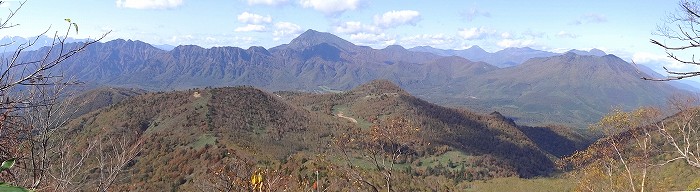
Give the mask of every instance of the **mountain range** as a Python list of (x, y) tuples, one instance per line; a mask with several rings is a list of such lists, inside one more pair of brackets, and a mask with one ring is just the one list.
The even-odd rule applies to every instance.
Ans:
[[(602, 56), (580, 55), (570, 52), (563, 55), (541, 58), (533, 58), (520, 65), (487, 72), (471, 78), (455, 82), (470, 82), (455, 84), (431, 92), (440, 94), (426, 94), (428, 98), (443, 96), (447, 93), (452, 94), (440, 100), (450, 100), (478, 108), (485, 108), (511, 114), (525, 113), (517, 116), (521, 122), (536, 122), (548, 117), (558, 118), (556, 123), (573, 124), (582, 119), (589, 122), (597, 121), (601, 115), (608, 112), (611, 107), (621, 107), (627, 110), (640, 105), (651, 105), (660, 106), (664, 104), (668, 95), (684, 92), (663, 82), (654, 82), (639, 80), (639, 74), (634, 66), (613, 55)], [(460, 97), (462, 99), (449, 99)]]
[[(44, 35), (39, 35), (41, 36), (30, 37), (10, 36), (6, 36), (0, 39), (0, 53), (8, 52), (12, 52), (16, 51), (20, 47), (25, 47), (25, 51), (34, 51), (42, 48), (43, 47), (50, 46), (54, 44), (58, 44), (60, 42), (55, 42), (54, 38)], [(69, 37), (65, 39), (65, 43), (69, 43), (84, 42), (89, 39), (78, 39)], [(29, 44), (33, 44), (30, 47)]]
[[(466, 59), (469, 55), (476, 56), (486, 52), (476, 46), (459, 52), (465, 57), (439, 55), (427, 52), (412, 51), (396, 45), (378, 49), (357, 45), (329, 33), (308, 30), (286, 44), (267, 49), (255, 46), (245, 49), (234, 47), (216, 47), (208, 49), (192, 45), (177, 46), (168, 52), (143, 42), (127, 40), (116, 40), (91, 45), (84, 51), (65, 61), (59, 70), (93, 86), (102, 85), (137, 88), (149, 90), (177, 90), (198, 87), (214, 87), (240, 85), (250, 85), (272, 91), (285, 90), (319, 92), (326, 90), (347, 90), (364, 83), (377, 79), (388, 79), (415, 95), (438, 104), (469, 107), (484, 112), (499, 111), (508, 117), (520, 122), (535, 123), (559, 123), (583, 127), (592, 122), (613, 107), (633, 108), (638, 106), (663, 104), (667, 95), (681, 91), (666, 83), (642, 81), (634, 66), (613, 55), (603, 55), (603, 51), (593, 50), (587, 52), (573, 50), (563, 54), (558, 54), (526, 48), (511, 48), (481, 57), (486, 61), (514, 67), (500, 68), (487, 62)], [(24, 59), (39, 58), (42, 54), (42, 49), (25, 54)]]
[[(528, 47), (516, 48), (508, 48), (492, 53), (486, 51), (476, 45), (467, 49), (459, 50), (434, 48), (429, 46), (420, 46), (408, 49), (417, 52), (427, 52), (442, 56), (458, 56), (474, 61), (478, 61), (485, 62), (500, 68), (510, 67), (518, 65), (530, 59), (538, 57), (550, 57), (562, 54), (534, 49)], [(595, 48), (588, 51), (579, 50), (573, 49), (568, 51), (563, 54), (570, 53), (581, 55), (603, 56), (607, 54), (601, 50)]]

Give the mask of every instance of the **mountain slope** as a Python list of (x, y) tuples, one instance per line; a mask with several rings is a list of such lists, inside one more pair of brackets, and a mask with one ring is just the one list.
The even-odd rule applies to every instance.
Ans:
[(491, 71), (472, 79), (472, 83), (464, 85), (456, 85), (444, 92), (454, 91), (456, 86), (463, 86), (458, 88), (461, 92), (454, 93), (456, 98), (460, 96), (464, 99), (451, 101), (491, 111), (496, 110), (513, 117), (519, 122), (535, 122), (539, 119), (548, 119), (549, 123), (577, 124), (583, 127), (587, 126), (581, 122), (594, 122), (613, 107), (620, 107), (628, 109), (646, 105), (663, 105), (668, 95), (681, 92), (665, 83), (645, 81), (639, 79), (638, 74), (633, 66), (612, 55), (600, 57), (594, 56), (583, 56), (572, 53), (568, 53), (564, 55), (545, 58), (535, 58), (515, 67)]
[(300, 151), (324, 151), (334, 126), (343, 126), (338, 124), (321, 119), (313, 117), (309, 112), (290, 105), (274, 96), (250, 87), (206, 89), (140, 95), (103, 109), (74, 119), (67, 125), (73, 133), (73, 141), (77, 142), (76, 149), (85, 149), (89, 143), (98, 138), (103, 138), (105, 145), (109, 144), (109, 138), (133, 140), (139, 137), (143, 142), (141, 151), (129, 166), (129, 172), (125, 173), (115, 186), (115, 190), (143, 191), (180, 190), (196, 190), (215, 167), (232, 158), (243, 158), (258, 161), (276, 162)]
[[(530, 177), (548, 175), (554, 170), (553, 155), (544, 151), (512, 122), (498, 115), (482, 115), (467, 111), (438, 106), (412, 96), (390, 81), (382, 80), (368, 83), (343, 93), (316, 94), (296, 92), (279, 92), (271, 94), (249, 87), (234, 87), (142, 94), (71, 120), (67, 126), (76, 150), (82, 150), (98, 140), (108, 147), (115, 139), (143, 140), (142, 149), (117, 181), (113, 190), (198, 190), (222, 166), (229, 162), (244, 159), (253, 166), (242, 170), (254, 171), (255, 166), (282, 171), (297, 178), (303, 178), (317, 170), (336, 182), (333, 186), (338, 190), (347, 189), (353, 185), (343, 182), (343, 154), (334, 148), (335, 136), (351, 133), (355, 130), (366, 131), (368, 127), (383, 125), (388, 118), (399, 117), (406, 118), (414, 126), (419, 127), (418, 139), (424, 141), (425, 146), (414, 148), (412, 153), (406, 153), (400, 166), (410, 168), (408, 174), (401, 171), (395, 172), (400, 182), (411, 182), (414, 190), (427, 190), (431, 184), (421, 182), (419, 178), (441, 176), (472, 180), (511, 176)], [(89, 168), (94, 161), (87, 160), (85, 167)], [(316, 164), (325, 161), (331, 165)], [(250, 173), (242, 172), (246, 179)]]
[[(460, 154), (453, 161), (464, 158), (478, 159), (486, 161), (493, 161), (496, 166), (490, 168), (500, 170), (493, 175), (484, 175), (488, 178), (496, 176), (509, 176), (518, 175), (524, 177), (530, 177), (540, 175), (545, 175), (551, 172), (552, 161), (550, 159), (551, 155), (539, 149), (537, 145), (513, 123), (499, 116), (481, 115), (470, 111), (447, 108), (432, 104), (410, 95), (394, 84), (385, 80), (381, 80), (368, 83), (341, 94), (325, 95), (296, 95), (288, 96), (292, 102), (304, 107), (318, 110), (331, 115), (341, 114), (346, 117), (350, 117), (357, 121), (358, 125), (369, 124), (393, 117), (404, 117), (421, 127), (420, 137), (435, 147), (444, 146), (450, 151)], [(441, 156), (445, 152), (432, 155)], [(427, 168), (423, 165), (422, 169)]]

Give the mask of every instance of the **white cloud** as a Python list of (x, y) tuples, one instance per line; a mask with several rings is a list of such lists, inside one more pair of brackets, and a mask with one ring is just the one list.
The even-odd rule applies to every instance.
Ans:
[(183, 4), (183, 0), (116, 0), (116, 6), (122, 8), (145, 9), (163, 9), (174, 8), (179, 6)]
[(376, 48), (384, 47), (390, 45), (394, 45), (396, 42), (396, 40), (390, 37), (383, 33), (378, 34), (368, 33), (358, 33), (356, 34), (352, 34), (350, 37), (351, 40), (361, 45), (365, 45), (372, 46)]
[(355, 33), (359, 32), (363, 30), (363, 24), (360, 22), (356, 22), (350, 21), (352, 22), (346, 22), (338, 26), (336, 26), (335, 31), (339, 33), (343, 33), (347, 34), (351, 33)]
[(273, 6), (285, 4), (289, 1), (287, 0), (247, 0), (248, 4), (251, 5), (261, 4), (262, 5), (269, 5)]
[(152, 40), (153, 43), (158, 44), (167, 44), (176, 46), (179, 45), (197, 45), (206, 48), (226, 46), (236, 46), (243, 47), (255, 45), (260, 45), (260, 43), (255, 39), (253, 37), (237, 36), (230, 34), (185, 34), (183, 35), (176, 35), (168, 37), (161, 37), (159, 36)]
[(255, 24), (270, 23), (273, 21), (272, 20), (271, 16), (264, 16), (247, 12), (244, 12), (237, 16), (238, 21), (249, 24)]
[(187, 42), (191, 42), (192, 38), (193, 39), (195, 38), (191, 35), (174, 35), (176, 36), (172, 36), (168, 41), (179, 45), (180, 44), (185, 44)]
[(273, 39), (274, 41), (278, 41), (282, 39), (282, 38), (286, 38), (295, 36), (299, 35), (302, 31), (302, 28), (298, 25), (293, 23), (287, 22), (277, 22), (279, 23), (275, 23), (275, 30), (273, 33), (274, 38)]
[(453, 37), (442, 34), (423, 34), (419, 35), (411, 36), (400, 39), (402, 44), (403, 45), (408, 47), (423, 46), (443, 47), (454, 48), (453, 44), (456, 43)]
[(236, 28), (234, 31), (237, 32), (260, 32), (265, 31), (266, 27), (262, 25), (251, 24), (247, 24), (246, 26)]
[(637, 63), (646, 63), (665, 64), (669, 64), (674, 63), (674, 60), (673, 60), (669, 58), (665, 55), (660, 55), (652, 53), (644, 52), (636, 52), (638, 53), (634, 53), (631, 60)]
[(504, 48), (513, 47), (527, 47), (531, 46), (535, 44), (535, 41), (531, 39), (503, 39), (497, 43), (497, 45)]
[(560, 38), (577, 38), (578, 36), (578, 35), (571, 33), (570, 33), (566, 31), (561, 31), (557, 33), (556, 36)]
[(511, 38), (512, 37), (511, 33), (507, 32), (503, 32), (502, 34), (501, 32), (501, 37), (504, 38)]
[(312, 8), (325, 14), (328, 15), (338, 14), (348, 10), (353, 10), (357, 9), (360, 5), (360, 0), (300, 0), (299, 2), (303, 8)]
[(368, 32), (375, 33), (379, 31), (380, 30), (376, 27), (371, 25), (362, 24), (361, 22), (349, 21), (351, 22), (346, 22), (339, 25), (335, 27), (335, 31), (338, 33), (347, 34), (353, 34), (363, 32)]
[[(458, 31), (458, 35), (465, 39), (469, 40), (480, 39), (496, 35), (497, 33), (496, 31), (482, 27), (478, 28), (475, 27), (471, 28), (465, 28)], [(509, 32), (507, 35), (510, 36)], [(502, 36), (505, 34), (501, 34)]]
[(409, 24), (414, 25), (421, 19), (420, 12), (412, 10), (402, 10), (400, 11), (393, 11), (387, 12), (381, 15), (382, 16), (376, 15), (374, 16), (375, 25), (382, 27), (387, 28), (393, 27), (405, 24)]

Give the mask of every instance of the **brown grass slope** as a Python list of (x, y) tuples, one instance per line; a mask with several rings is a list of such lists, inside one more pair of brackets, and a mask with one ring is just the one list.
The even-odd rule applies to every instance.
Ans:
[(328, 137), (334, 124), (311, 116), (310, 112), (288, 104), (275, 96), (250, 87), (238, 87), (234, 88), (201, 89), (164, 93), (149, 93), (129, 99), (94, 113), (90, 113), (75, 119), (68, 125), (75, 134), (75, 140), (82, 144), (75, 149), (83, 149), (98, 136), (109, 138), (143, 139), (142, 151), (128, 166), (128, 172), (122, 175), (114, 189), (123, 190), (155, 191), (170, 190), (195, 190), (204, 185), (203, 180), (210, 176), (210, 169), (219, 166), (229, 158), (245, 158), (262, 165), (272, 166), (276, 162), (284, 161), (292, 154), (302, 151), (321, 153), (327, 145)]
[[(483, 115), (465, 110), (447, 108), (432, 104), (412, 96), (388, 80), (377, 80), (357, 87), (345, 93), (316, 95), (312, 94), (288, 93), (282, 95), (291, 101), (307, 108), (331, 115), (340, 111), (346, 116), (350, 116), (357, 119), (361, 122), (379, 122), (390, 117), (403, 117), (409, 119), (421, 128), (420, 137), (437, 149), (441, 146), (450, 148), (446, 151), (455, 151), (480, 158), (493, 157), (500, 163), (499, 167), (523, 177), (529, 177), (548, 174), (552, 172), (553, 165), (550, 154), (538, 148), (538, 146), (512, 122), (500, 116), (492, 115)], [(440, 153), (430, 155), (440, 156)]]
[[(248, 169), (253, 170), (257, 167), (279, 170), (302, 180), (320, 166), (318, 155), (323, 155), (333, 167), (342, 167), (345, 163), (333, 142), (335, 136), (354, 130), (366, 130), (370, 126), (382, 124), (387, 119), (394, 117), (403, 117), (420, 129), (419, 138), (427, 147), (413, 149), (401, 163), (401, 171), (397, 172), (397, 182), (405, 183), (406, 190), (427, 190), (433, 184), (416, 181), (428, 178), (441, 178), (455, 185), (462, 180), (488, 179), (498, 177), (514, 176), (525, 177), (544, 176), (552, 173), (554, 156), (540, 147), (511, 121), (499, 115), (483, 115), (464, 110), (441, 107), (414, 97), (389, 81), (379, 80), (358, 87), (348, 92), (333, 94), (317, 94), (290, 92), (267, 93), (253, 87), (240, 87), (197, 89), (164, 93), (145, 93), (105, 107), (74, 119), (67, 124), (76, 144), (75, 150), (87, 149), (88, 144), (96, 142), (108, 145), (112, 139), (132, 140), (143, 139), (142, 149), (133, 161), (128, 163), (126, 170), (117, 181), (113, 189), (146, 191), (179, 190), (189, 191), (201, 189), (216, 170), (223, 165), (235, 165), (236, 159), (245, 159), (253, 165)], [(343, 176), (345, 172), (328, 168), (323, 174), (336, 180), (333, 187), (340, 190), (352, 186)], [(97, 177), (95, 170), (86, 170), (91, 178)], [(336, 115), (343, 111), (345, 118)], [(350, 122), (348, 118), (356, 119), (357, 123)]]

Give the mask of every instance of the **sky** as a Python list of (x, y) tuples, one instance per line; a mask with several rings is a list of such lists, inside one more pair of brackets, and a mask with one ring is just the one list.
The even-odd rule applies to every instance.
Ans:
[[(0, 36), (13, 36), (32, 37), (48, 30), (51, 35), (57, 31), (64, 32), (69, 24), (63, 19), (68, 18), (79, 25), (79, 32), (69, 34), (75, 38), (95, 38), (111, 30), (104, 40), (121, 39), (140, 40), (151, 44), (186, 45), (192, 44), (205, 47), (232, 46), (246, 48), (252, 46), (261, 46), (269, 48), (286, 43), (308, 29), (332, 33), (355, 44), (381, 48), (391, 45), (400, 45), (407, 48), (418, 46), (429, 46), (446, 49), (464, 49), (477, 45), (492, 53), (508, 47), (526, 47), (555, 52), (564, 52), (571, 49), (589, 50), (595, 48), (617, 55), (626, 60), (649, 65), (658, 71), (662, 65), (677, 70), (691, 70), (696, 68), (675, 63), (665, 57), (664, 49), (649, 43), (649, 39), (664, 39), (652, 34), (667, 15), (677, 10), (679, 4), (674, 0), (518, 0), (283, 0), (72, 0), (68, 1), (52, 0), (28, 0), (9, 22), (20, 26), (0, 30)], [(10, 1), (0, 6), (0, 19), (5, 21), (10, 11), (16, 8), (22, 1)]]

